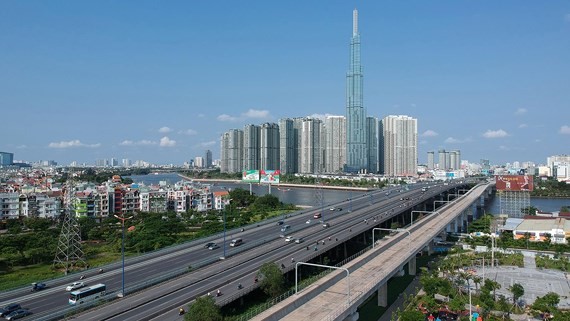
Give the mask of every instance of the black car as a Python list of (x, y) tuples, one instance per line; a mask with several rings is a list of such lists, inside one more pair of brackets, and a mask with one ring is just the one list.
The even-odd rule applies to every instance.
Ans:
[(5, 315), (6, 320), (10, 320), (8, 321), (19, 319), (32, 314), (32, 312), (27, 309), (19, 309), (15, 311), (14, 311), (6, 316)]
[(208, 248), (209, 249), (211, 247), (216, 245), (216, 243), (212, 242), (208, 242), (210, 243), (205, 244), (204, 248)]
[(5, 317), (9, 314), (21, 308), (20, 304), (12, 303), (7, 305), (2, 308), (0, 308), (0, 317)]
[(281, 220), (277, 222), (277, 225), (282, 225), (285, 223), (283, 222), (285, 221)]
[(32, 282), (32, 287), (31, 291), (33, 292), (35, 291), (39, 291), (44, 289), (48, 286), (44, 283), (37, 282), (39, 283), (34, 282), (33, 284)]

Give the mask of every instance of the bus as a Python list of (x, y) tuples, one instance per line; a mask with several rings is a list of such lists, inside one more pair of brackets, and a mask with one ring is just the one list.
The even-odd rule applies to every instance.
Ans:
[(106, 284), (97, 284), (92, 286), (91, 286), (71, 292), (69, 299), (69, 304), (74, 305), (78, 304), (82, 304), (82, 303), (100, 298), (104, 296), (106, 291)]

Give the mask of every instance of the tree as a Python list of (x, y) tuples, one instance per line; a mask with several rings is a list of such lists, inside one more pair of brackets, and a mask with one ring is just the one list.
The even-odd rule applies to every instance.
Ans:
[(184, 320), (187, 321), (221, 321), (223, 318), (221, 314), (220, 309), (215, 303), (214, 299), (209, 296), (204, 297), (198, 297), (189, 307), (188, 311), (185, 315)]
[[(501, 288), (501, 284), (495, 281), (489, 279), (485, 279), (484, 283), (484, 287), (488, 290), (486, 291), (493, 291), (493, 300), (496, 300), (496, 290), (500, 289)], [(524, 294), (524, 291), (523, 292)]]
[(508, 290), (512, 293), (513, 297), (513, 304), (516, 304), (519, 298), (523, 296), (524, 294), (524, 288), (521, 284), (517, 283), (514, 283), (513, 285), (508, 288)]
[(553, 292), (548, 293), (542, 297), (537, 297), (537, 298), (534, 303), (533, 302), (532, 308), (539, 311), (551, 313), (556, 311), (557, 310), (557, 306), (560, 301), (560, 298), (558, 294)]
[(260, 286), (263, 291), (268, 295), (272, 297), (276, 297), (284, 291), (285, 287), (285, 280), (281, 270), (277, 263), (267, 262), (263, 264), (258, 272), (258, 277), (261, 281)]

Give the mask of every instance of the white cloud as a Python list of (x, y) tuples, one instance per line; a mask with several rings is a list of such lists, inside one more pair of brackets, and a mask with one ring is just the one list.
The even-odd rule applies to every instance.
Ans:
[(197, 117), (202, 118), (206, 117), (205, 116), (205, 115), (201, 113), (197, 115)]
[(15, 148), (19, 149), (26, 149), (28, 146), (24, 144), (25, 145), (20, 145)]
[(501, 129), (497, 130), (487, 130), (484, 134), (483, 132), (483, 137), (488, 138), (500, 138), (508, 136), (508, 133), (505, 131)]
[(559, 131), (560, 134), (570, 134), (570, 126), (565, 125), (561, 126), (561, 127)]
[(48, 145), (49, 148), (62, 148), (60, 149), (67, 148), (74, 148), (79, 147), (96, 148), (101, 146), (101, 144), (100, 143), (94, 144), (85, 144), (80, 142), (80, 140), (70, 140), (72, 141), (67, 141), (53, 142)]
[(272, 118), (268, 110), (261, 110), (249, 109), (249, 110), (243, 113), (239, 116), (233, 116), (226, 114), (222, 114), (218, 116), (217, 115), (217, 120), (220, 121), (228, 122), (243, 121), (249, 119), (267, 119)]
[(269, 111), (267, 110), (261, 110), (249, 109), (248, 111), (242, 114), (244, 117), (249, 118), (268, 118), (269, 116)]
[(434, 137), (439, 135), (438, 133), (432, 130), (427, 130), (422, 134), (420, 135), (423, 137)]
[(216, 141), (210, 141), (206, 142), (201, 142), (200, 145), (201, 147), (205, 147), (214, 146), (216, 143)]
[(306, 116), (308, 117), (316, 119), (321, 119), (319, 120), (325, 121), (327, 117), (336, 116), (334, 117), (339, 117), (339, 115), (335, 115), (327, 113), (323, 114), (315, 114), (317, 113)]
[(176, 145), (176, 141), (174, 140), (172, 140), (168, 137), (166, 136), (160, 139), (160, 144), (158, 144), (162, 147), (174, 147)]
[(522, 123), (524, 124), (521, 124), (517, 127), (520, 128), (527, 128), (528, 126), (529, 125)]
[(141, 140), (137, 142), (136, 142), (129, 140), (125, 140), (120, 143), (119, 144), (119, 145), (124, 146), (141, 146), (156, 145), (157, 143), (153, 141), (147, 140)]
[(521, 115), (526, 114), (527, 110), (526, 108), (519, 108), (515, 111), (515, 115)]
[(161, 133), (168, 133), (172, 131), (172, 129), (168, 127), (164, 126), (165, 127), (162, 127), (158, 130), (160, 134)]
[(178, 133), (183, 134), (190, 136), (197, 135), (197, 131), (192, 129), (186, 129), (188, 130), (183, 130)]
[(222, 114), (217, 117), (218, 122), (219, 121), (226, 122), (232, 122), (239, 121), (240, 119), (236, 117), (225, 114)]
[(506, 151), (512, 150), (508, 147), (503, 145), (501, 145), (500, 147), (499, 145), (499, 150)]
[(570, 13), (566, 13), (568, 14), (565, 14), (564, 19), (566, 22), (570, 23)]
[(450, 144), (459, 143), (463, 142), (460, 140), (452, 137), (448, 137), (444, 142)]

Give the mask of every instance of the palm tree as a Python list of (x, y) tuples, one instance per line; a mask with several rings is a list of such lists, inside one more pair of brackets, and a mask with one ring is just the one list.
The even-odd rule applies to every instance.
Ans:
[(518, 300), (518, 299), (524, 295), (524, 288), (521, 284), (517, 283), (514, 283), (513, 285), (508, 288), (508, 290), (512, 293), (513, 297), (513, 303), (515, 306)]
[(483, 281), (483, 278), (479, 276), (475, 275), (471, 277), (473, 278), (472, 279), (474, 283), (476, 286), (476, 290), (478, 293), (479, 287), (479, 283), (480, 285)]

